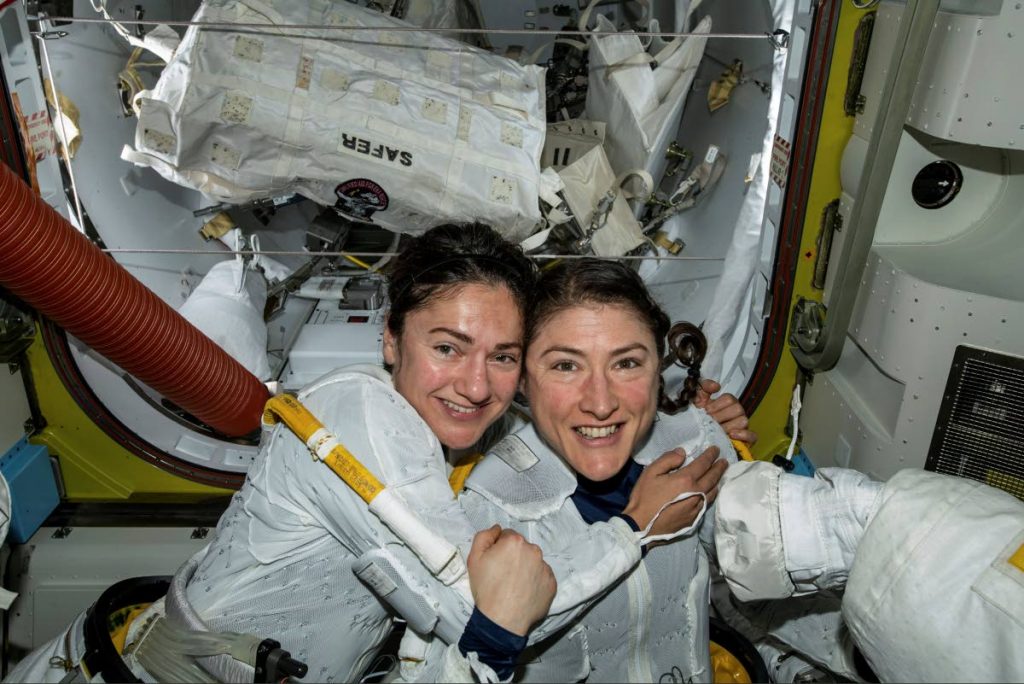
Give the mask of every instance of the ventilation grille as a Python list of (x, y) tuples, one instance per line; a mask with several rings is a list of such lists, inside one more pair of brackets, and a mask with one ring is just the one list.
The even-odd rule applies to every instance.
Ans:
[(926, 464), (926, 470), (970, 478), (1004, 490), (1024, 501), (1024, 359), (959, 345), (954, 356)]

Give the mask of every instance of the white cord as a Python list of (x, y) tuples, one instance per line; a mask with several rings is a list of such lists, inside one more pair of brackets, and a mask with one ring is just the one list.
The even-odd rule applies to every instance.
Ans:
[[(238, 250), (151, 248), (103, 248), (102, 251), (109, 254), (178, 254), (199, 255), (206, 254), (215, 255), (252, 254), (252, 250)], [(370, 257), (397, 256), (399, 252), (354, 252), (338, 251), (314, 252), (295, 250), (261, 250), (261, 254), (267, 256), (300, 256), (304, 257), (319, 256), (343, 256)], [(707, 257), (664, 255), (628, 255), (608, 258), (609, 260), (620, 261), (668, 260), (682, 261), (725, 262), (725, 257)], [(589, 259), (600, 258), (593, 255), (567, 254), (537, 254), (528, 256), (535, 259)]]
[[(662, 506), (643, 531), (635, 533), (642, 546), (655, 542), (672, 540), (692, 532), (700, 523), (707, 509), (707, 496), (702, 492), (683, 492)], [(697, 495), (702, 498), (700, 511), (690, 526), (670, 533), (655, 535), (650, 535), (651, 530), (659, 517), (669, 506)]]
[(790, 411), (792, 419), (792, 437), (786, 455), (786, 460), (791, 460), (794, 454), (799, 433), (799, 416), (802, 406), (800, 394), (800, 384), (796, 383), (794, 389), (791, 401)]

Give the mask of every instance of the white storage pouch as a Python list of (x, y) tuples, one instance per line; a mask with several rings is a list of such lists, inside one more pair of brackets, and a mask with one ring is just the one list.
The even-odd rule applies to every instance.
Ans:
[[(193, 17), (198, 22), (268, 24), (267, 29), (247, 28), (239, 32), (190, 27), (155, 87), (135, 98), (139, 119), (133, 146), (124, 148), (121, 157), (221, 201), (239, 203), (262, 197), (299, 193), (323, 205), (333, 205), (348, 216), (400, 232), (418, 232), (445, 222), (488, 222), (510, 239), (526, 238), (540, 220), (538, 196), (539, 160), (545, 133), (543, 68), (526, 66), (429, 32), (409, 31), (409, 24), (340, 0), (313, 0), (301, 3), (284, 0), (208, 0)], [(298, 25), (327, 27), (323, 29), (278, 28)]]
[(181, 315), (260, 380), (268, 380), (271, 374), (267, 354), (268, 333), (263, 317), (267, 296), (267, 285), (263, 275), (249, 270), (243, 261), (236, 259), (215, 264), (179, 309)]
[[(595, 255), (603, 257), (621, 256), (643, 244), (645, 239), (627, 201), (630, 196), (621, 189), (623, 178), (617, 178), (611, 167), (601, 144), (605, 133), (605, 124), (580, 120), (572, 120), (553, 124), (549, 127), (543, 159), (552, 162), (563, 184), (562, 193), (579, 226), (585, 231), (590, 227), (596, 211), (607, 193), (614, 193), (614, 200), (606, 216), (597, 220), (600, 226), (592, 236), (591, 247)], [(641, 171), (640, 175), (649, 192), (652, 182)]]
[[(586, 105), (586, 118), (608, 123), (608, 136), (604, 144), (612, 167), (619, 174), (639, 167), (656, 179), (660, 179), (666, 168), (665, 150), (678, 131), (684, 105), (707, 41), (703, 36), (678, 37), (669, 42), (655, 56), (648, 53), (637, 36), (632, 34), (601, 34), (616, 29), (605, 17), (598, 15), (596, 29), (590, 39), (589, 81)], [(711, 28), (711, 19), (706, 16), (693, 31), (707, 35)]]

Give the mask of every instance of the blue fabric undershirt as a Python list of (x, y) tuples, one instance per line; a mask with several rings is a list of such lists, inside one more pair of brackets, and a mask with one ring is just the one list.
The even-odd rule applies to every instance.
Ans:
[(480, 661), (490, 666), (502, 681), (508, 680), (513, 674), (520, 655), (527, 645), (527, 637), (517, 635), (505, 629), (491, 620), (475, 607), (473, 612), (459, 641), (458, 646), (464, 657), (470, 652), (476, 652)]
[(608, 521), (613, 517), (619, 517), (627, 521), (635, 532), (639, 530), (638, 524), (628, 516), (622, 513), (628, 504), (631, 493), (645, 467), (631, 459), (615, 476), (600, 482), (595, 482), (577, 474), (578, 487), (571, 497), (583, 520), (589, 524)]

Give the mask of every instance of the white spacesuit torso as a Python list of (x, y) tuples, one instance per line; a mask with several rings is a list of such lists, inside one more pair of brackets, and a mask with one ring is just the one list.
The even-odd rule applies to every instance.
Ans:
[[(643, 561), (569, 629), (551, 641), (537, 644), (523, 656), (525, 664), (515, 678), (527, 681), (709, 681), (708, 618), (708, 562), (696, 530), (687, 536), (651, 549)], [(570, 498), (577, 486), (576, 475), (542, 441), (530, 425), (500, 443), (471, 475), (459, 500), (475, 525), (499, 524), (516, 530), (541, 547), (548, 562), (559, 562), (559, 547), (566, 539), (585, 534), (588, 527)], [(691, 458), (714, 444), (726, 455), (733, 450), (723, 430), (701, 410), (691, 409), (675, 416), (660, 415), (649, 439), (635, 459), (644, 466), (670, 449), (682, 444)]]
[[(188, 585), (187, 598), (193, 609), (211, 630), (250, 633), (277, 640), (296, 658), (307, 663), (312, 681), (350, 681), (358, 677), (392, 628), (392, 620), (386, 608), (353, 573), (352, 566), (363, 552), (397, 542), (390, 531), (368, 510), (366, 504), (327, 467), (312, 458), (306, 446), (282, 424), (271, 431), (245, 483), (219, 521), (215, 536)], [(426, 522), (467, 553), (474, 531), (460, 511), (447, 484), (445, 459), (439, 442), (412, 407), (392, 388), (389, 375), (379, 368), (361, 367), (333, 373), (304, 389), (297, 398), (341, 439), (348, 449), (383, 482), (398, 489)], [(453, 601), (456, 611), (464, 607)]]

